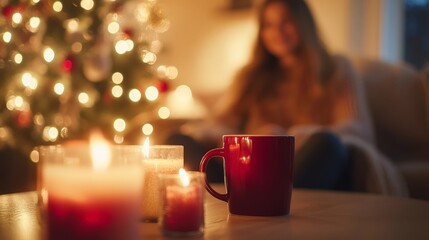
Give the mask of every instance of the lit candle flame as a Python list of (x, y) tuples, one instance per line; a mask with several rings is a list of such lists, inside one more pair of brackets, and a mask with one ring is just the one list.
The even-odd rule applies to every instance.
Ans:
[(109, 167), (111, 160), (111, 154), (108, 141), (105, 140), (101, 135), (102, 134), (93, 134), (92, 136), (91, 134), (90, 144), (90, 148), (92, 161), (93, 169), (98, 171), (107, 169)]
[(142, 150), (144, 158), (147, 158), (145, 159), (149, 158), (149, 138), (146, 138), (143, 145)]
[(184, 170), (186, 169), (180, 168), (179, 170), (179, 174), (181, 182), (184, 187), (186, 187), (190, 185), (190, 181), (188, 173)]

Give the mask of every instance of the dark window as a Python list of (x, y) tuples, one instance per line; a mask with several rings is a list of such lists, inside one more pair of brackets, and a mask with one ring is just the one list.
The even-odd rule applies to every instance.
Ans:
[(406, 62), (410, 63), (416, 67), (416, 68), (420, 68), (429, 62), (429, 0), (405, 0), (405, 28), (404, 51), (404, 58)]

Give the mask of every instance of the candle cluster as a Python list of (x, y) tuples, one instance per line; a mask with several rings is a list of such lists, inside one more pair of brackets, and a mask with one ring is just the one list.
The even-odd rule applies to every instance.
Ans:
[(161, 145), (149, 146), (148, 138), (143, 146), (135, 145), (110, 145), (101, 137), (93, 135), (89, 144), (82, 142), (73, 142), (69, 144), (39, 147), (41, 173), (39, 191), (44, 208), (44, 215), (47, 222), (46, 233), (49, 239), (137, 239), (142, 216), (145, 220), (157, 221), (160, 215), (163, 228), (169, 235), (176, 233), (196, 235), (202, 233), (204, 224), (203, 187), (202, 173), (196, 172), (188, 174), (183, 168), (183, 146), (167, 145)]

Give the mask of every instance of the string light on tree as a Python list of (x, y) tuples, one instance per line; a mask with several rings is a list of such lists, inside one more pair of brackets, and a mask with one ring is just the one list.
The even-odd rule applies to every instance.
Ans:
[(23, 58), (22, 54), (18, 53), (15, 53), (13, 58), (15, 63), (17, 64), (21, 64), (23, 60)]
[(3, 37), (2, 38), (5, 43), (9, 43), (12, 39), (12, 34), (9, 32), (7, 31), (3, 33)]
[(167, 107), (164, 106), (162, 107), (158, 110), (158, 114), (161, 119), (168, 119), (170, 116), (170, 109)]
[(154, 129), (152, 124), (148, 123), (147, 123), (143, 125), (142, 128), (142, 133), (145, 135), (150, 135), (152, 134)]
[(58, 143), (66, 139), (83, 137), (94, 128), (103, 129), (103, 135), (117, 143), (127, 142), (127, 135), (132, 129), (141, 128), (140, 134), (149, 135), (153, 133), (155, 127), (145, 120), (137, 121), (142, 113), (158, 118), (164, 119), (169, 117), (167, 109), (161, 110), (157, 105), (158, 100), (163, 99), (170, 87), (170, 80), (177, 78), (177, 70), (174, 66), (166, 67), (163, 72), (158, 70), (162, 63), (158, 65), (158, 55), (162, 49), (162, 43), (159, 39), (159, 35), (166, 31), (170, 24), (164, 13), (155, 0), (102, 1), (86, 0), (71, 1), (65, 0), (42, 1), (38, 0), (0, 1), (0, 97), (0, 104), (4, 106), (0, 115), (0, 142), (14, 144), (29, 154), (34, 146), (47, 143)]
[(159, 92), (157, 88), (153, 86), (149, 86), (146, 90), (145, 93), (145, 97), (146, 95), (147, 100), (151, 101), (155, 101), (158, 97), (159, 96)]
[(123, 92), (123, 88), (121, 86), (117, 85), (116, 85), (112, 87), (112, 96), (116, 98), (120, 98), (122, 96)]

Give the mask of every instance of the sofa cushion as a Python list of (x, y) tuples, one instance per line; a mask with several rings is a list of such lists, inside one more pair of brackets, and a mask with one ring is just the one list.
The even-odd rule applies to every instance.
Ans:
[(427, 200), (429, 200), (429, 186), (428, 182), (429, 174), (429, 162), (415, 161), (411, 161), (407, 162), (404, 162), (396, 165), (402, 174), (405, 180), (409, 192), (409, 196), (413, 198), (417, 198)]
[(425, 87), (425, 81), (421, 74), (413, 68), (404, 64), (393, 64), (380, 61), (360, 58), (351, 59), (364, 82), (369, 106), (374, 122), (376, 138), (377, 144), (381, 151), (394, 161), (408, 161), (412, 159), (421, 159), (429, 161), (429, 147), (428, 98)]

